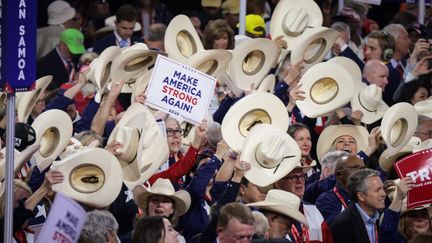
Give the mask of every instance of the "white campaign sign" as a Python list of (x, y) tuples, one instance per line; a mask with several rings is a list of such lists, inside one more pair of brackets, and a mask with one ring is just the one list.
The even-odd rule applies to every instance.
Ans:
[(57, 193), (53, 204), (49, 212), (48, 217), (37, 238), (35, 242), (38, 243), (55, 242), (70, 243), (74, 243), (78, 241), (82, 228), (86, 220), (87, 216), (85, 210), (76, 202), (60, 193)]
[(216, 79), (198, 70), (163, 56), (159, 55), (156, 61), (152, 75), (147, 88), (146, 97), (147, 95), (146, 104), (159, 110), (164, 111), (175, 116), (180, 116), (192, 124), (198, 125), (205, 116), (207, 112), (214, 89), (216, 83)]

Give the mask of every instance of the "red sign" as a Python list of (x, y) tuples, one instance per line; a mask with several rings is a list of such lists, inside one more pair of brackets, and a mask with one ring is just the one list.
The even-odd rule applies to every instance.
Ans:
[(397, 172), (400, 178), (410, 176), (416, 183), (413, 189), (408, 192), (407, 201), (407, 205), (408, 209), (413, 208), (427, 204), (432, 203), (432, 149), (427, 149), (422, 151), (409, 155), (398, 161), (394, 165)]
[(407, 207), (408, 209), (432, 203), (432, 149), (427, 149), (410, 155), (403, 158), (395, 163), (395, 168), (400, 178), (410, 176), (416, 182), (415, 186), (412, 190), (408, 192), (407, 199)]

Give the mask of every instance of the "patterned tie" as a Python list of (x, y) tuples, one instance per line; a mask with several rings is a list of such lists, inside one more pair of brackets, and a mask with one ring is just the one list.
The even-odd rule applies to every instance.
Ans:
[(119, 42), (119, 46), (122, 48), (128, 46), (128, 40), (125, 39), (121, 39)]
[(67, 70), (69, 80), (66, 81), (69, 82), (70, 82), (74, 80), (74, 76), (75, 70), (74, 65), (72, 61), (67, 61), (66, 66), (66, 72)]

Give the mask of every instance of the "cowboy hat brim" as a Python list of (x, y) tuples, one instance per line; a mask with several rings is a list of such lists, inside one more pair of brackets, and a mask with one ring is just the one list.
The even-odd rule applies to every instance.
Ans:
[(403, 147), (400, 151), (395, 154), (391, 156), (389, 154), (389, 150), (384, 150), (381, 154), (379, 158), (379, 165), (383, 170), (387, 172), (390, 171), (390, 170), (394, 163), (399, 157), (412, 153), (415, 147), (421, 144), (421, 142), (420, 138), (416, 137), (412, 137), (408, 143), (408, 144)]
[(363, 151), (367, 148), (368, 144), (368, 136), (369, 136), (368, 132), (365, 128), (361, 126), (349, 125), (331, 125), (324, 129), (320, 135), (318, 139), (317, 146), (317, 156), (319, 161), (321, 162), (323, 156), (328, 152), (329, 152), (332, 145), (337, 138), (341, 136), (349, 136), (353, 137), (356, 142), (357, 146), (357, 152)]
[[(242, 147), (241, 160), (249, 162), (251, 166), (251, 169), (245, 172), (245, 178), (254, 184), (261, 187), (265, 187), (281, 179), (292, 171), (296, 167), (300, 160), (301, 156), (301, 152), (299, 147), (293, 138), (292, 138), (283, 130), (268, 124), (260, 124), (253, 127), (251, 131), (248, 135)], [(279, 135), (283, 134), (285, 142), (284, 153), (284, 157), (276, 167), (268, 168), (263, 167), (257, 160), (256, 152), (259, 145), (263, 140), (271, 136)]]
[(95, 82), (99, 89), (100, 90), (104, 90), (106, 85), (109, 81), (111, 77), (111, 66), (113, 61), (121, 52), (121, 48), (117, 46), (112, 46), (107, 48), (100, 54), (100, 55), (97, 60), (99, 60), (95, 63), (94, 67), (95, 71), (94, 70), (95, 77), (94, 75)]
[(326, 62), (317, 64), (310, 68), (302, 77), (299, 83), (302, 84), (302, 90), (305, 91), (305, 100), (297, 100), (297, 106), (307, 117), (314, 118), (323, 116), (349, 103), (352, 98), (354, 91), (354, 83), (351, 75), (348, 70), (344, 69), (343, 66), (333, 62)]
[(274, 10), (270, 23), (270, 35), (274, 38), (279, 36), (283, 36), (283, 38), (288, 44), (288, 49), (292, 50), (291, 49), (298, 38), (307, 28), (316, 27), (322, 26), (323, 22), (323, 18), (321, 10), (317, 4), (313, 1), (309, 0), (298, 1), (294, 0), (280, 0)]
[(306, 29), (304, 33), (297, 39), (291, 51), (291, 63), (297, 63), (303, 61), (303, 66), (302, 73), (306, 72), (310, 68), (316, 64), (322, 62), (339, 35), (336, 30), (324, 27), (318, 27), (314, 28), (310, 28)]
[(189, 18), (185, 15), (178, 15), (173, 18), (166, 29), (166, 33), (164, 39), (164, 43), (165, 49), (169, 57), (175, 60), (183, 63), (187, 63), (188, 58), (199, 51), (204, 50), (202, 43), (196, 31)]
[(259, 202), (247, 204), (247, 206), (252, 207), (256, 207), (264, 209), (269, 211), (276, 212), (289, 217), (304, 225), (308, 226), (308, 223), (305, 216), (297, 210), (283, 205), (271, 202), (265, 201), (261, 201), (263, 202)]
[(52, 109), (42, 113), (36, 118), (32, 124), (32, 126), (36, 134), (36, 144), (40, 144), (40, 148), (34, 155), (38, 167), (40, 171), (44, 170), (62, 153), (69, 142), (73, 132), (73, 126), (71, 118), (66, 112), (56, 109)]
[[(289, 120), (285, 105), (281, 102), (279, 98), (270, 93), (256, 92), (241, 99), (230, 108), (226, 114), (221, 125), (222, 136), (231, 149), (235, 151), (240, 151), (246, 138), (254, 124), (263, 123), (269, 123), (279, 128), (283, 131), (287, 131), (289, 124)], [(250, 118), (255, 118), (258, 116), (266, 120), (250, 120)]]
[(70, 155), (63, 160), (54, 162), (51, 167), (52, 170), (57, 170), (67, 177), (63, 182), (53, 185), (52, 189), (57, 192), (61, 192), (75, 200), (90, 206), (98, 208), (102, 208), (111, 204), (117, 197), (120, 192), (122, 185), (122, 179), (120, 166), (118, 160), (111, 153), (104, 149), (100, 148), (87, 148)]
[(236, 83), (236, 86), (243, 90), (250, 90), (252, 83), (256, 89), (266, 76), (277, 60), (278, 54), (278, 48), (274, 41), (263, 38), (248, 39), (233, 49), (233, 57), (231, 61), (228, 65), (226, 71), (231, 79)]
[(387, 146), (388, 151), (390, 156), (394, 155), (402, 149), (408, 142), (414, 134), (416, 130), (417, 125), (418, 121), (418, 116), (417, 112), (414, 107), (410, 104), (405, 102), (401, 102), (394, 105), (387, 110), (384, 115), (381, 122), (381, 133), (384, 140)]
[(29, 117), (34, 106), (40, 97), (41, 97), (52, 80), (53, 76), (52, 75), (49, 75), (42, 77), (35, 81), (35, 89), (31, 91), (17, 93), (16, 101), (17, 105), (17, 111), (18, 121), (21, 122), (27, 122), (28, 118)]
[(203, 50), (197, 52), (191, 56), (188, 60), (187, 64), (192, 67), (213, 77), (217, 77), (221, 72), (225, 70), (226, 67), (232, 58), (232, 53), (227, 50)]
[(366, 84), (362, 83), (361, 85), (357, 85), (362, 87), (356, 89), (356, 91), (351, 100), (351, 106), (353, 111), (354, 111), (358, 110), (362, 112), (363, 116), (362, 115), (361, 121), (366, 124), (370, 124), (382, 118), (384, 114), (388, 109), (389, 108), (387, 104), (381, 99), (377, 106), (375, 111), (372, 111), (366, 108), (361, 100), (361, 93), (367, 86)]
[[(130, 162), (121, 161), (124, 182), (127, 187), (132, 190), (137, 185), (142, 184), (148, 180), (153, 174), (169, 157), (169, 149), (166, 141), (150, 111), (143, 105), (139, 103), (133, 103), (126, 111), (115, 127), (113, 131), (118, 127), (125, 126), (139, 128), (142, 132), (138, 143), (137, 154), (134, 160)], [(116, 134), (111, 134), (107, 142), (114, 140)]]

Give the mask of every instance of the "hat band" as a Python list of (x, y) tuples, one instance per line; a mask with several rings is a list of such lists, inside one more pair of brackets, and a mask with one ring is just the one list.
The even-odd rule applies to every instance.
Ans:
[(358, 99), (359, 103), (363, 109), (364, 109), (369, 112), (376, 113), (377, 111), (377, 109), (373, 110), (371, 110), (366, 107), (365, 108), (365, 104), (364, 106), (360, 98), (360, 92), (358, 95)]

